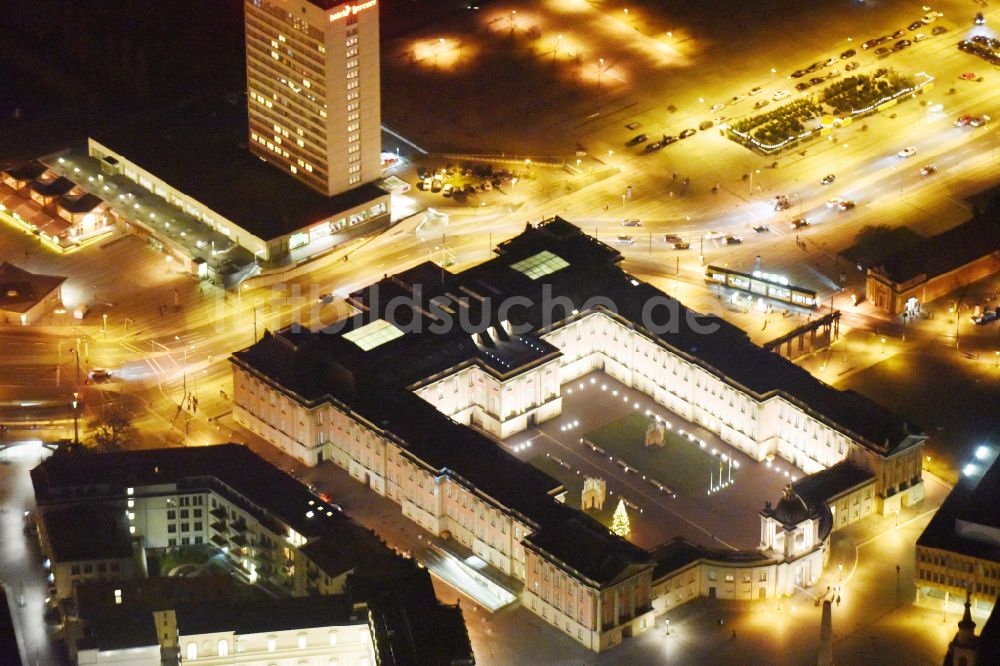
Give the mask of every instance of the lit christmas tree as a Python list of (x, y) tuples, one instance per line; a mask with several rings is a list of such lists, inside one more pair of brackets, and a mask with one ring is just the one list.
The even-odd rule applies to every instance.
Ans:
[(629, 519), (623, 499), (620, 499), (613, 516), (611, 531), (615, 534), (623, 538), (628, 539), (630, 535), (630, 530)]

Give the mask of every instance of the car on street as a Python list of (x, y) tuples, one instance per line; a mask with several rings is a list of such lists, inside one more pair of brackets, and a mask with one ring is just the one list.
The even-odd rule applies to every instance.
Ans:
[(836, 69), (832, 69), (827, 75), (826, 79), (831, 79), (839, 77), (841, 74), (840, 70)]
[(769, 203), (775, 211), (781, 211), (789, 209), (791, 205), (787, 195), (779, 194), (772, 198)]
[(921, 22), (926, 25), (931, 23), (937, 20), (937, 19), (941, 14), (935, 11), (927, 13), (923, 18), (922, 16)]
[(826, 78), (820, 77), (814, 77), (809, 80), (810, 83), (814, 85), (818, 85), (824, 83), (825, 79)]
[(434, 178), (432, 182), (431, 192), (435, 193), (439, 192), (443, 189), (443, 185), (442, 181), (438, 178)]
[(682, 240), (677, 240), (672, 243), (672, 247), (677, 250), (690, 249), (690, 243), (686, 241)]
[(801, 82), (797, 84), (796, 83), (795, 89), (800, 92), (804, 91), (811, 87), (811, 84), (807, 82)]
[(664, 147), (664, 143), (660, 141), (656, 141), (645, 145), (644, 150), (645, 153), (652, 153), (657, 151)]
[(678, 137), (671, 135), (667, 135), (662, 138), (660, 142), (664, 147), (678, 141)]
[(442, 190), (442, 195), (445, 197), (452, 197), (455, 188), (452, 184), (448, 183), (449, 184), (445, 184)]
[(971, 321), (976, 325), (986, 325), (1000, 318), (1000, 310), (992, 310), (988, 308), (985, 308), (980, 315), (971, 317)]
[(875, 40), (877, 45), (880, 45), (885, 43), (893, 39), (890, 35), (883, 35)]
[(742, 95), (735, 95), (727, 101), (727, 105), (733, 105), (739, 103), (746, 97)]
[(91, 380), (96, 382), (108, 380), (112, 377), (113, 372), (105, 368), (95, 367), (87, 374)]
[(427, 191), (431, 190), (433, 183), (433, 178), (427, 176), (422, 182), (422, 189)]
[(644, 134), (639, 134), (630, 139), (626, 144), (627, 146), (632, 147), (638, 145), (647, 141), (648, 139), (647, 135), (643, 133)]
[(862, 49), (867, 50), (873, 48), (880, 43), (876, 39), (870, 39), (862, 44)]
[(840, 54), (840, 59), (845, 60), (849, 59), (855, 56), (857, 52), (855, 49), (850, 49)]
[(809, 226), (809, 221), (805, 218), (796, 218), (790, 221), (790, 226), (792, 230), (797, 230)]
[(943, 103), (938, 103), (932, 105), (928, 107), (928, 113), (943, 113)]
[(942, 25), (932, 27), (931, 34), (935, 36), (948, 32), (948, 28)]
[(875, 55), (878, 57), (884, 57), (890, 54), (891, 50), (887, 47), (881, 46), (875, 50)]
[(749, 96), (754, 96), (758, 94), (763, 90), (760, 86), (756, 86), (751, 89), (748, 93)]
[(678, 135), (679, 139), (683, 139), (687, 138), (696, 134), (697, 130), (689, 128), (684, 130)]
[(778, 90), (772, 94), (772, 101), (780, 101), (790, 96), (791, 93), (787, 90)]
[(916, 148), (912, 145), (901, 150), (897, 153), (897, 157), (902, 158), (908, 158), (913, 156), (916, 152)]
[(915, 43), (920, 42), (928, 38), (928, 36), (924, 33), (916, 33), (913, 37), (913, 42)]
[(982, 25), (986, 23), (985, 15), (981, 12), (977, 12), (974, 18), (974, 24), (978, 25)]
[(911, 45), (913, 43), (908, 39), (901, 39), (894, 45), (894, 49), (898, 51), (903, 49)]
[(625, 234), (620, 234), (616, 236), (615, 242), (621, 244), (632, 244), (635, 242), (633, 237), (629, 235)]
[(795, 70), (790, 76), (790, 78), (800, 78), (806, 74), (807, 72), (804, 70)]
[(932, 164), (928, 164), (921, 167), (920, 172), (920, 176), (927, 176), (932, 174), (936, 172), (936, 166)]
[(845, 71), (852, 71), (858, 68), (861, 65), (856, 61), (850, 61), (852, 62), (848, 62), (845, 66)]
[(706, 120), (699, 123), (698, 129), (703, 131), (712, 128), (714, 124), (712, 120)]
[(669, 244), (677, 242), (681, 240), (680, 236), (673, 234), (664, 234), (664, 241)]
[(908, 29), (912, 32), (920, 29), (924, 26), (923, 22), (918, 20), (912, 23), (908, 26)]
[(831, 199), (826, 202), (826, 206), (829, 208), (833, 208), (839, 206), (842, 200), (838, 198), (834, 198), (832, 199)]
[(838, 59), (835, 57), (830, 57), (825, 61), (824, 66), (829, 67), (837, 63)]
[(846, 211), (851, 209), (856, 206), (856, 202), (852, 200), (841, 200), (837, 206), (838, 210), (842, 211)]
[(642, 225), (641, 220), (633, 218), (629, 218), (622, 221), (622, 226), (629, 227), (641, 227)]
[(769, 225), (761, 223), (752, 225), (752, 230), (756, 233), (762, 233), (771, 231)]
[(723, 238), (726, 235), (721, 232), (715, 231), (709, 231), (704, 234), (704, 240), (715, 240)]
[(825, 176), (820, 180), (821, 185), (827, 185), (831, 184), (835, 181), (836, 177), (834, 174), (829, 174)]
[(723, 243), (727, 245), (739, 244), (742, 243), (743, 239), (740, 235), (726, 235), (722, 240)]
[(891, 37), (893, 39), (898, 39), (904, 36), (906, 33), (905, 29), (900, 29), (893, 33)]
[(983, 125), (985, 121), (983, 117), (973, 116), (968, 120), (968, 125), (972, 127), (979, 127)]
[(975, 73), (971, 72), (966, 72), (962, 74), (961, 73), (960, 78), (963, 80), (974, 80), (978, 78), (978, 77)]
[(753, 109), (758, 110), (770, 104), (770, 100), (765, 99), (761, 99), (755, 103)]
[(714, 112), (720, 110), (726, 106), (722, 103), (718, 103), (713, 105), (710, 109), (711, 112)]

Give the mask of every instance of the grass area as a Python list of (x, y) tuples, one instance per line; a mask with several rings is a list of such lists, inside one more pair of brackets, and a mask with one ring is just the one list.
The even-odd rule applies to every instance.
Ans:
[[(562, 483), (567, 491), (566, 504), (577, 509), (581, 509), (581, 496), (585, 475), (576, 473), (576, 469), (567, 469), (545, 455), (539, 455), (529, 460), (529, 463)], [(618, 502), (618, 497), (609, 495), (606, 499), (603, 511), (588, 510), (586, 514), (610, 529), (612, 522), (613, 514)]]
[(583, 435), (585, 439), (606, 450), (608, 454), (640, 470), (639, 474), (643, 474), (658, 481), (679, 494), (703, 493), (708, 489), (710, 475), (719, 473), (719, 459), (675, 431), (667, 429), (664, 447), (648, 447), (644, 446), (645, 434), (651, 418), (639, 413), (633, 413)]
[(150, 557), (150, 566), (151, 571), (156, 567), (157, 575), (166, 576), (175, 568), (183, 564), (190, 564), (199, 565), (207, 561), (217, 550), (207, 545), (191, 545), (173, 548), (160, 552)]

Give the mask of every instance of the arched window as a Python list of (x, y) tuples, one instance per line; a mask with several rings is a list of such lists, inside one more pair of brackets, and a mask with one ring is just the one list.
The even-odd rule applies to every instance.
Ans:
[(337, 645), (337, 633), (334, 629), (329, 632), (329, 643), (332, 647), (333, 646)]
[(220, 639), (218, 642), (218, 647), (217, 652), (218, 656), (228, 656), (229, 652), (229, 644), (227, 639)]
[(198, 653), (197, 644), (194, 642), (189, 642), (187, 645), (187, 660), (194, 660), (198, 658)]
[(297, 643), (299, 649), (305, 649), (307, 645), (307, 637), (305, 633), (300, 633), (297, 637)]

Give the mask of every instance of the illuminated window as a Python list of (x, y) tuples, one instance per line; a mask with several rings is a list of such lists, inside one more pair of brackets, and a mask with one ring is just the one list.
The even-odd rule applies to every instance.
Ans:
[(197, 646), (195, 642), (189, 642), (187, 645), (187, 660), (196, 660), (198, 655)]
[(372, 349), (404, 335), (403, 331), (385, 320), (378, 319), (347, 333), (342, 336), (365, 351)]
[(297, 643), (299, 649), (305, 649), (307, 644), (307, 638), (304, 633), (300, 633), (297, 637)]
[(512, 264), (511, 268), (520, 272), (531, 279), (536, 280), (543, 276), (551, 274), (568, 266), (570, 264), (560, 257), (546, 250), (521, 261)]
[(276, 649), (276, 638), (272, 636), (273, 637), (268, 637), (267, 642), (267, 648), (269, 652), (274, 652)]
[(217, 649), (218, 656), (228, 656), (229, 652), (229, 644), (227, 640), (223, 639), (218, 641), (218, 651)]
[(329, 634), (329, 643), (332, 647), (333, 646), (337, 645), (337, 632), (335, 631), (330, 631)]

